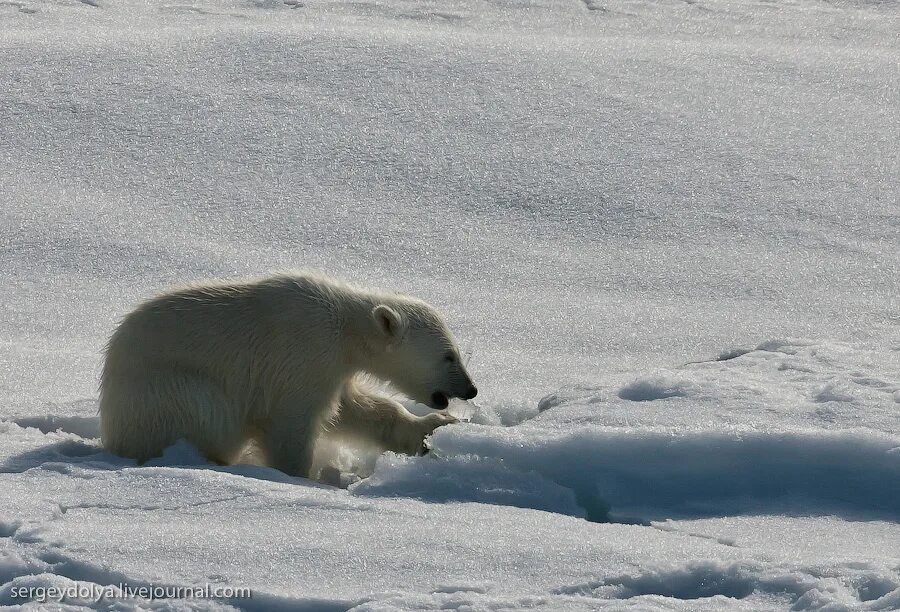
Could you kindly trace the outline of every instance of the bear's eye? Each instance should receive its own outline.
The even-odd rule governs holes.
[[[447,352],[445,355],[445,360],[448,362],[452,363],[456,360],[455,355],[455,354],[451,352]]]

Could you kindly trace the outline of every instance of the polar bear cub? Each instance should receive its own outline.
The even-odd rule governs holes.
[[[360,289],[310,272],[277,275],[253,281],[201,283],[175,289],[145,302],[124,318],[107,345],[100,389],[101,434],[104,446],[113,453],[143,461],[158,455],[181,437],[189,440],[210,460],[226,464],[235,460],[250,440],[254,440],[269,465],[292,475],[309,477],[316,440],[326,427],[371,440],[386,449],[413,454],[421,449],[424,438],[439,426],[456,420],[440,412],[417,418],[392,399],[379,396],[361,382],[361,374],[388,381],[411,398],[438,410],[446,408],[451,397],[470,399],[478,392],[460,359],[456,342],[437,311],[425,302],[408,296]]]

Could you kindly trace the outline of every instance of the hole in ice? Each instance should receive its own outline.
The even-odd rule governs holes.
[[[642,378],[625,385],[621,388],[618,394],[620,398],[631,401],[650,401],[675,397],[682,397],[688,395],[689,387],[686,382],[660,377]]]
[[[755,586],[754,581],[746,570],[739,565],[712,561],[700,561],[677,567],[651,570],[634,575],[621,575],[594,582],[557,589],[559,593],[590,595],[606,599],[624,599],[648,595],[656,595],[685,600],[722,596],[738,599],[743,599],[753,593]]]

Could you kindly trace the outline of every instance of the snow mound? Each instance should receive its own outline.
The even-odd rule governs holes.
[[[900,437],[865,433],[801,432],[783,433],[701,431],[697,432],[621,431],[598,428],[562,435],[552,434],[541,439],[526,431],[491,432],[473,429],[449,428],[436,432],[433,443],[436,454],[452,457],[463,453],[496,458],[506,471],[493,473],[501,482],[504,474],[517,472],[533,473],[572,490],[592,520],[624,520],[759,513],[837,514],[850,517],[900,520]],[[381,487],[392,477],[388,474],[381,474]],[[488,471],[492,464],[481,464]]]

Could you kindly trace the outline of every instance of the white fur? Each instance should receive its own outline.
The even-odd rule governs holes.
[[[310,272],[279,275],[253,281],[196,284],[167,292],[143,304],[125,318],[109,341],[101,382],[100,412],[103,444],[112,452],[144,461],[182,437],[195,444],[209,459],[228,464],[237,458],[250,439],[255,439],[269,464],[292,475],[309,476],[315,440],[326,426],[370,439],[392,450],[415,453],[432,429],[454,419],[438,414],[416,418],[391,399],[380,397],[359,382],[361,372],[389,381],[418,402],[429,403],[435,390],[451,397],[465,395],[472,383],[459,358],[454,339],[436,311],[426,303],[406,296],[361,290]]]
[[[423,441],[436,427],[458,421],[452,416],[442,412],[436,412],[424,417],[418,417],[411,414],[397,401],[379,394],[367,385],[364,380],[356,379],[345,385],[340,398],[338,418],[328,429],[329,434],[339,437],[351,438],[376,444],[380,449],[413,455],[424,451]]]

